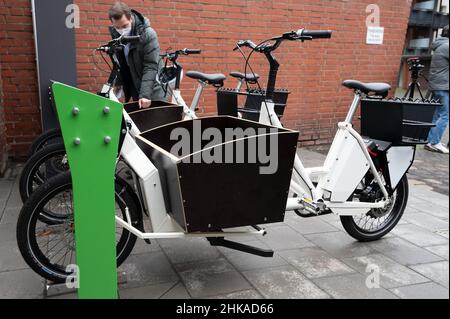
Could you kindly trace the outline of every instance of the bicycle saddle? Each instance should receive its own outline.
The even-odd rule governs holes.
[[[185,75],[193,79],[200,80],[209,84],[216,86],[223,86],[223,82],[226,78],[226,76],[222,74],[219,73],[215,74],[208,74],[196,71],[188,71]]]
[[[366,94],[373,93],[386,97],[391,87],[389,84],[383,83],[365,83],[355,80],[347,80],[342,83],[342,85],[346,87],[354,90],[358,90]]]
[[[261,77],[257,74],[244,74],[240,72],[231,72],[230,75],[231,76],[235,78],[242,79],[240,80],[244,79],[249,82],[255,82]]]

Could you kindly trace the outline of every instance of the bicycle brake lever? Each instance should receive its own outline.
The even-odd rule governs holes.
[[[268,49],[272,48],[274,44],[266,43],[255,47],[255,51],[260,52],[260,53],[264,52]]]
[[[236,44],[235,49],[234,47],[233,51],[236,51],[240,49],[240,47],[244,45],[245,43],[245,41],[243,40],[239,40]]]
[[[102,46],[95,49],[97,51],[109,52],[110,51],[110,47],[106,46]]]

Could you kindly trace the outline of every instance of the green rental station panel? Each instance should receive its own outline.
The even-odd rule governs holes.
[[[78,89],[70,86],[55,82],[52,86],[53,94],[70,167],[73,185],[76,255],[78,270],[78,297],[84,299],[93,298],[98,299],[117,298],[117,277],[116,254],[115,221],[115,194],[114,179],[116,162],[122,118],[123,105],[105,98]]]

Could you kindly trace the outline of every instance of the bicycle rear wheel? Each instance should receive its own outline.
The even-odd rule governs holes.
[[[50,178],[69,170],[69,168],[64,143],[57,143],[55,144],[49,145],[38,151],[32,156],[29,159],[24,166],[19,181],[19,191],[23,204],[27,200],[34,191],[37,188],[44,183]]]
[[[365,242],[377,240],[389,233],[398,223],[402,216],[407,204],[409,191],[406,173],[399,183],[396,189],[390,197],[391,203],[384,209],[373,209],[361,216],[340,216],[341,222],[348,234],[359,241]],[[373,187],[374,190],[380,192],[379,198],[382,198],[381,191],[376,189],[373,177],[369,178],[366,177],[362,183],[363,187]],[[359,201],[369,201],[364,199],[359,195],[355,195],[351,196],[354,198],[359,196]]]

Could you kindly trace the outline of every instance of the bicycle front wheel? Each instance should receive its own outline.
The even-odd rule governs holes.
[[[69,171],[50,179],[33,193],[23,207],[18,218],[16,235],[20,251],[27,264],[39,275],[55,283],[64,283],[72,273],[66,271],[68,265],[76,264],[74,232],[75,228],[73,210],[72,182]],[[131,220],[135,227],[141,223],[140,219],[139,205],[135,200],[131,191],[124,182],[116,177],[116,214],[126,221],[127,217],[125,211],[128,207]],[[136,236],[120,226],[116,225],[116,240],[117,262],[118,267],[129,256],[136,242]],[[51,210],[54,215],[64,216],[59,223],[49,224],[42,222],[39,217],[44,209]]]

